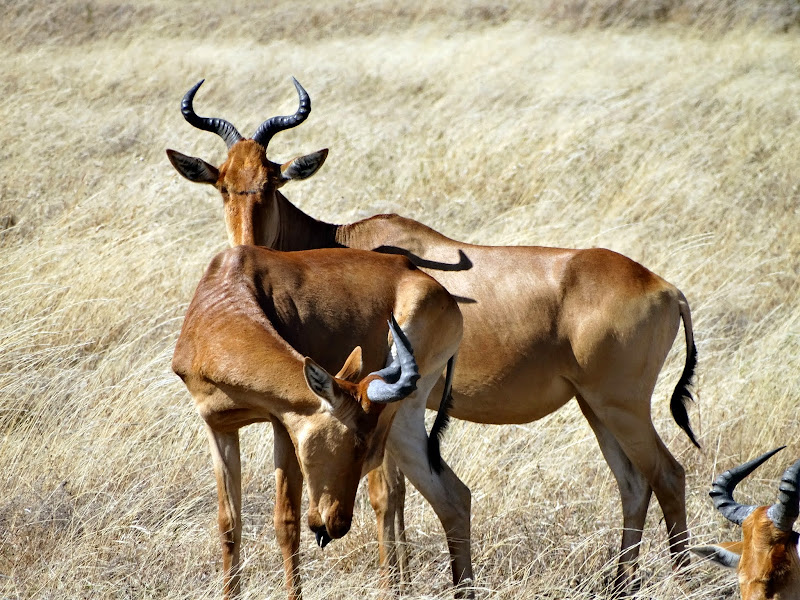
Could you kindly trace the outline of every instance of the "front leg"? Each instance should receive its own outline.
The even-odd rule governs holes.
[[[382,465],[368,473],[368,489],[371,504],[376,514],[381,578],[380,582],[382,590],[397,589],[403,594],[410,585],[407,559],[406,536],[404,522],[405,479],[389,453],[385,453]]]
[[[410,590],[410,573],[408,565],[408,548],[404,515],[406,488],[405,483],[405,477],[389,453],[385,453],[384,467],[390,492],[395,499],[394,512],[396,539],[396,546],[397,564],[400,574],[400,592],[405,593]]]
[[[285,581],[289,600],[300,600],[302,596],[299,568],[300,520],[303,477],[290,436],[283,425],[273,420],[274,444],[274,457],[276,484],[276,494],[274,516],[274,524],[277,540],[281,548],[285,573]]]
[[[207,424],[206,429],[210,445],[218,492],[218,526],[222,544],[224,583],[224,596],[226,600],[237,597],[240,591],[240,554],[242,523],[241,518],[241,473],[240,452],[238,431],[223,433],[214,430]]]

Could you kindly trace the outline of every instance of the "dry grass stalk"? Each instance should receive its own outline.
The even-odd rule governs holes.
[[[199,77],[207,78],[197,110],[231,119],[247,134],[267,116],[293,109],[292,74],[311,94],[315,107],[307,124],[273,140],[272,153],[285,159],[328,145],[332,152],[321,174],[285,190],[309,214],[337,223],[389,210],[419,219],[453,237],[486,243],[608,247],[633,257],[680,286],[692,304],[700,356],[699,399],[691,415],[706,450],[696,452],[668,417],[667,398],[679,373],[683,352],[673,351],[652,401],[657,428],[687,470],[689,522],[697,542],[731,536],[706,497],[712,475],[765,449],[788,443],[787,457],[800,457],[800,304],[800,185],[799,44],[776,23],[743,29],[747,13],[763,3],[731,2],[714,17],[707,3],[663,3],[669,14],[631,29],[630,3],[506,3],[419,3],[409,10],[383,0],[347,5],[233,3],[225,12],[201,3],[92,1],[49,4],[34,0],[5,6],[0,43],[9,58],[0,63],[0,116],[5,124],[0,154],[0,463],[0,598],[217,597],[220,586],[211,466],[200,422],[168,364],[183,312],[204,266],[226,244],[218,197],[178,178],[163,155],[168,146],[218,161],[224,152],[218,139],[186,126],[177,110],[180,97]],[[572,405],[540,422],[514,428],[454,423],[444,445],[447,458],[473,491],[474,560],[483,598],[591,598],[604,592],[621,523],[614,482],[578,409]],[[247,597],[281,597],[281,567],[272,532],[271,442],[268,428],[253,427],[243,434]],[[307,534],[302,542],[308,598],[377,597],[374,519],[364,495],[351,534],[322,553]],[[735,598],[734,581],[700,565],[686,582],[672,578],[658,508],[652,508],[643,553],[641,598]],[[416,493],[411,494],[408,511],[416,596],[449,598],[447,557],[436,517]],[[784,465],[776,460],[739,491],[743,502],[768,503]],[[678,17],[695,6],[697,19]]]

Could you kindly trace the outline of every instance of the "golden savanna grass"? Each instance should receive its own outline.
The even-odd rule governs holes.
[[[315,178],[285,187],[286,196],[315,217],[341,223],[381,212],[397,212],[420,220],[455,238],[472,242],[611,248],[638,260],[682,289],[692,306],[699,356],[696,402],[689,411],[704,448],[696,451],[672,421],[666,404],[684,361],[683,342],[676,342],[653,397],[654,420],[666,444],[687,469],[688,516],[695,543],[738,536],[714,511],[706,494],[714,474],[779,444],[790,446],[741,486],[742,502],[773,503],[781,470],[800,455],[800,107],[800,46],[796,3],[774,2],[488,2],[225,2],[26,1],[1,2],[0,133],[0,598],[216,598],[221,591],[215,491],[206,441],[189,395],[168,366],[183,314],[208,260],[227,245],[219,197],[214,190],[192,185],[175,174],[163,152],[168,146],[220,164],[225,147],[217,137],[189,127],[179,113],[179,100],[192,83],[207,78],[195,102],[199,114],[228,118],[248,136],[262,120],[297,107],[290,76],[297,76],[313,97],[312,116],[299,128],[276,136],[269,150],[274,161],[329,146],[329,161]],[[615,558],[622,518],[615,483],[580,412],[572,403],[540,422],[522,426],[482,426],[454,421],[442,451],[473,492],[473,555],[480,598],[593,598],[603,595]],[[281,564],[271,525],[273,486],[270,427],[254,426],[243,431],[245,598],[283,598]],[[374,516],[362,492],[351,534],[320,552],[306,529],[301,541],[304,587],[308,599],[378,597]],[[640,599],[738,597],[733,577],[696,562],[683,580],[672,577],[660,509],[653,500],[643,543]],[[449,562],[440,525],[429,507],[413,489],[407,502],[415,597],[450,598]]]

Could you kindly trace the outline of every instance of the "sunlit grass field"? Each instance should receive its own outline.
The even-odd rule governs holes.
[[[313,98],[310,119],[270,143],[270,157],[277,163],[327,146],[330,157],[316,177],[284,187],[285,196],[314,217],[341,223],[383,212],[398,212],[467,242],[610,248],[634,258],[679,287],[691,303],[700,362],[691,420],[704,449],[695,449],[669,416],[668,400],[684,362],[681,332],[652,397],[654,421],[666,444],[687,470],[687,504],[693,543],[735,538],[739,533],[715,512],[706,493],[716,473],[780,444],[789,447],[739,487],[738,498],[747,503],[774,503],[780,473],[800,455],[800,11],[789,2],[627,2],[387,2],[232,2],[208,7],[205,2],[0,1],[0,99],[0,590],[0,598],[215,598],[221,594],[221,565],[216,528],[216,492],[202,423],[169,363],[184,312],[208,260],[227,245],[220,198],[213,189],[191,184],[172,170],[163,150],[171,148],[221,164],[226,150],[219,137],[193,129],[180,117],[179,102],[191,84],[207,79],[194,104],[199,114],[227,118],[247,136],[267,117],[294,112],[297,101],[290,77],[296,76]],[[473,557],[479,598],[602,598],[616,559],[622,517],[616,484],[575,402],[540,422],[522,426],[483,426],[454,421],[443,445],[443,455],[472,490]],[[272,529],[272,446],[269,426],[243,430],[245,598],[284,598],[281,560]],[[306,598],[378,598],[376,529],[366,493],[360,493],[352,533],[321,551],[306,528],[300,541]],[[684,578],[672,577],[661,511],[653,500],[642,547],[640,599],[738,598],[734,576],[697,562]],[[414,598],[452,598],[447,551],[439,521],[413,488],[407,506]]]

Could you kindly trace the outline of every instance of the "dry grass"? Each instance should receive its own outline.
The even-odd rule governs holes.
[[[182,94],[201,76],[208,79],[197,100],[199,113],[228,118],[248,135],[265,117],[293,110],[296,102],[289,77],[295,74],[313,96],[314,108],[308,123],[273,140],[272,157],[281,160],[328,145],[332,154],[317,177],[285,189],[288,196],[311,215],[338,222],[392,210],[419,219],[456,238],[487,243],[610,247],[639,260],[683,289],[692,305],[700,357],[698,401],[690,413],[705,450],[695,451],[668,416],[667,399],[684,359],[677,343],[654,396],[654,419],[667,444],[687,469],[689,522],[697,542],[737,535],[711,509],[706,493],[715,472],[782,443],[790,448],[741,487],[744,502],[772,502],[778,473],[800,453],[800,175],[800,42],[780,30],[797,26],[797,6],[786,2],[565,2],[421,2],[411,8],[381,0],[350,3],[227,2],[223,8],[196,2],[31,1],[1,3],[0,118],[4,124],[0,149],[0,464],[0,598],[216,598],[220,588],[211,467],[199,420],[169,363],[183,312],[205,264],[226,243],[218,196],[179,178],[163,155],[167,146],[221,163],[224,149],[219,139],[188,127],[177,109]],[[620,515],[615,484],[577,407],[571,405],[541,422],[511,428],[454,423],[443,451],[473,492],[474,563],[482,598],[593,598],[602,593],[618,542]],[[254,427],[244,432],[246,597],[282,598],[282,574],[272,529],[271,439],[268,428]],[[373,515],[362,493],[352,534],[321,552],[306,531],[302,540],[305,589],[309,598],[377,597]],[[733,579],[701,564],[686,582],[671,578],[660,511],[654,503],[645,535],[640,598],[735,598]],[[412,491],[408,509],[416,597],[448,598],[449,568],[441,529],[429,507]]]

